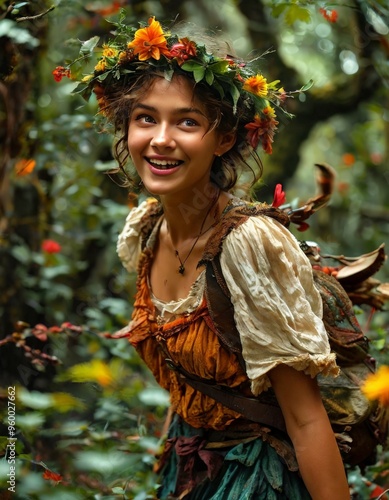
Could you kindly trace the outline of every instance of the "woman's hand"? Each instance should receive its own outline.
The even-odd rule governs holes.
[[[268,374],[285,419],[287,430],[294,446],[301,474],[308,490],[314,500],[350,500],[349,488],[343,464],[333,431],[323,404],[316,379],[311,378],[303,373],[283,364],[275,368]]]

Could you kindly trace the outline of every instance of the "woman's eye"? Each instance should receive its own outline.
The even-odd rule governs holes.
[[[149,115],[141,114],[139,115],[134,117],[134,120],[139,122],[148,123],[154,123],[154,119]]]
[[[197,125],[197,122],[196,121],[192,119],[187,118],[182,121],[182,122],[185,126],[192,127]]]

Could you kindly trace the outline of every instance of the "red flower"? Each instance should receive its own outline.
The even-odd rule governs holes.
[[[196,44],[187,38],[180,39],[180,43],[174,44],[171,48],[169,56],[176,59],[179,65],[181,65],[187,60],[191,57],[195,57],[197,54],[196,48]]]
[[[57,66],[52,72],[53,75],[56,82],[60,82],[64,76],[70,78],[71,75],[70,70],[62,66]]]
[[[62,331],[63,331],[61,327],[55,325],[53,326],[48,329],[50,331],[48,332],[55,333],[62,333]]]
[[[336,10],[332,10],[323,8],[320,8],[319,11],[325,19],[329,21],[330,22],[334,23],[337,21],[338,17],[338,13]]]
[[[297,228],[298,231],[303,232],[305,231],[310,227],[308,223],[304,222],[301,222],[299,226]]]
[[[51,480],[57,483],[61,482],[62,480],[63,479],[61,475],[46,469],[42,476],[46,480]]]
[[[388,496],[383,494],[388,492],[387,488],[385,491],[381,486],[375,485],[373,486],[375,486],[373,490],[371,491],[369,499],[374,499],[379,498],[383,500],[387,500]]]
[[[32,333],[35,337],[42,341],[42,342],[47,341],[47,332],[48,330],[46,326],[42,324],[38,324],[33,328]]]
[[[272,201],[272,206],[277,208],[282,205],[286,202],[286,195],[285,193],[282,189],[282,184],[277,184],[275,188],[273,202]]]
[[[93,11],[103,17],[108,16],[114,14],[119,11],[122,6],[123,8],[123,2],[115,1],[111,4],[104,8],[97,8]]]
[[[68,322],[64,322],[63,324],[62,322],[61,328],[65,328],[77,333],[82,333],[83,328],[81,326],[73,325],[72,323]]]
[[[244,126],[248,131],[247,135],[247,139],[252,148],[256,149],[260,141],[263,149],[266,153],[271,154],[272,152],[272,145],[274,134],[277,128],[278,123],[271,112],[267,111],[267,107],[263,112],[266,117],[262,118],[258,115],[255,116],[254,121]]]
[[[53,240],[48,239],[43,241],[41,247],[44,252],[51,254],[59,253],[61,250],[61,245],[55,241]]]

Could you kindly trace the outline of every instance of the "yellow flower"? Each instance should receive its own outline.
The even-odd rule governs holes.
[[[255,75],[257,76],[250,77],[244,82],[243,89],[256,95],[260,97],[266,97],[268,90],[268,86],[266,78],[259,74]]]
[[[118,50],[114,48],[107,45],[104,45],[103,48],[103,56],[109,58],[113,58],[117,56],[118,54]]]
[[[149,20],[149,26],[136,31],[134,39],[132,42],[128,43],[127,48],[134,48],[134,55],[138,55],[139,61],[144,61],[152,58],[156,60],[160,59],[161,54],[169,55],[169,50],[167,47],[167,42],[160,24],[153,16]]]
[[[106,59],[101,59],[97,64],[95,67],[95,71],[100,72],[104,72],[107,67],[105,60]]]
[[[82,78],[81,82],[84,83],[88,83],[93,77],[93,75],[86,75],[86,76]]]
[[[104,387],[109,385],[113,383],[113,378],[112,373],[109,366],[104,362],[99,360],[97,360],[93,362],[93,370],[96,382],[98,382],[101,386],[105,386]]]
[[[389,366],[381,366],[376,373],[368,376],[362,386],[362,390],[366,397],[370,400],[377,400],[384,406],[389,406]]]
[[[270,119],[275,119],[276,117],[276,113],[273,107],[269,105],[262,110],[263,114]]]
[[[68,369],[68,377],[74,382],[96,382],[104,387],[108,386],[113,383],[114,380],[112,372],[109,365],[102,360],[98,359],[93,359],[92,361],[76,365]]]

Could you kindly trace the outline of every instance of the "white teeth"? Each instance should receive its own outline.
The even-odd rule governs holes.
[[[178,166],[181,162],[177,161],[171,161],[161,160],[149,159],[149,162],[153,165],[157,166],[161,168],[169,168]]]

